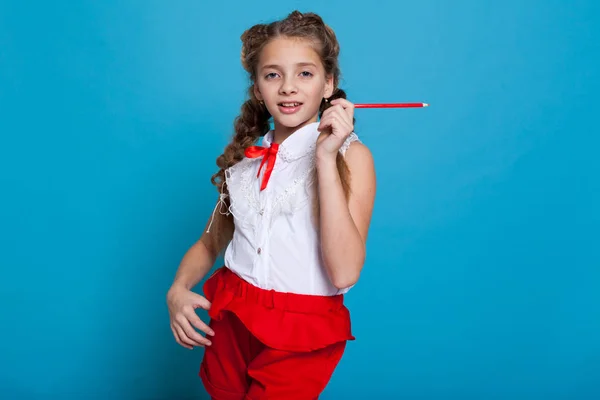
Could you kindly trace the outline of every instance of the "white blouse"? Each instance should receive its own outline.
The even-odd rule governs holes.
[[[331,284],[322,261],[317,230],[313,224],[312,212],[314,192],[315,153],[319,121],[300,128],[280,144],[271,175],[264,191],[260,188],[267,165],[265,164],[257,176],[263,157],[245,158],[225,171],[225,182],[229,190],[230,206],[227,211],[233,215],[235,227],[232,240],[227,246],[224,257],[225,265],[243,279],[258,287],[283,292],[318,295],[333,295],[347,292],[350,288],[339,290]],[[353,132],[339,151],[344,155],[351,142],[360,140]],[[269,149],[273,139],[273,131],[269,131],[263,138],[261,145]],[[221,194],[221,201],[227,195]]]

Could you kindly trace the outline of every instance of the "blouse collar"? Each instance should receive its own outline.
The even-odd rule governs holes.
[[[278,155],[286,161],[292,161],[308,155],[315,148],[317,139],[320,133],[317,129],[320,122],[312,122],[298,129],[282,142],[279,146]],[[270,130],[263,138],[262,143],[263,147],[271,147],[274,131]]]

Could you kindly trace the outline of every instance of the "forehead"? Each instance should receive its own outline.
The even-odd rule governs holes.
[[[273,64],[281,66],[289,66],[301,63],[306,63],[311,62],[320,66],[320,58],[313,46],[312,42],[304,39],[294,38],[287,38],[277,38],[271,41],[262,49],[259,61],[259,66]]]

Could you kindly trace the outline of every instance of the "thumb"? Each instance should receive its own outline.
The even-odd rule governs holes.
[[[211,305],[211,303],[204,297],[196,293],[192,292],[192,303],[194,308],[202,308],[206,310],[210,309]]]

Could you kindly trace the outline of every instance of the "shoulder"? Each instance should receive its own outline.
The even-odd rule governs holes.
[[[349,172],[350,176],[351,198],[362,198],[362,201],[371,202],[375,194],[376,186],[376,178],[374,158],[370,149],[362,141],[354,140],[348,147],[344,156]]]
[[[374,205],[376,193],[376,178],[374,160],[371,150],[362,142],[358,140],[354,140],[349,145],[344,156],[349,174],[349,181],[350,191],[348,201],[349,210],[364,240],[366,240],[369,225]]]
[[[354,132],[347,139],[340,150],[346,161],[350,170],[359,170],[365,168],[368,170],[374,169],[374,159],[371,151],[358,137]]]
[[[251,165],[254,160],[255,159],[244,158],[243,159],[228,167],[224,169],[224,171],[226,178],[231,178],[238,175],[243,172],[247,170]]]

